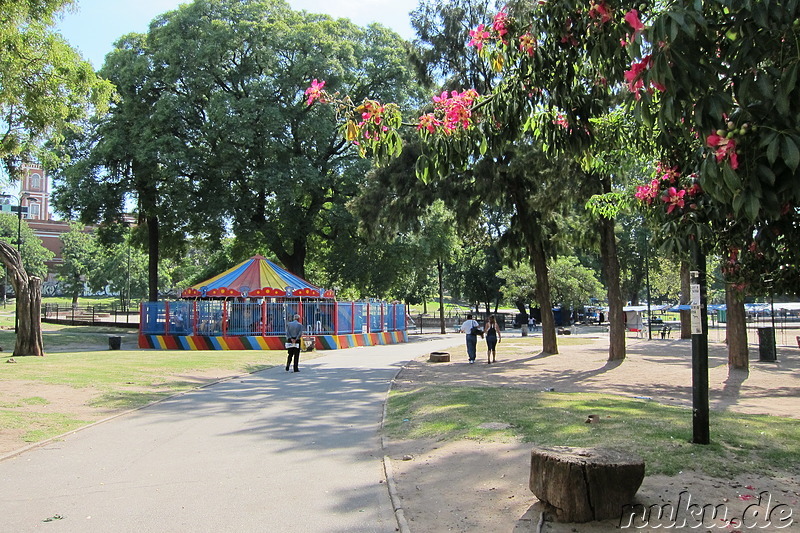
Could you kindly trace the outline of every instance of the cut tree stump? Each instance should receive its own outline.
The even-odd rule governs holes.
[[[534,447],[531,454],[530,488],[533,493],[554,516],[557,522],[586,522],[620,517],[624,505],[633,503],[633,499],[644,478],[645,466],[643,459],[635,455],[610,449],[597,448],[554,447],[548,448]]]
[[[429,362],[450,362],[450,354],[447,352],[431,352],[429,358]]]

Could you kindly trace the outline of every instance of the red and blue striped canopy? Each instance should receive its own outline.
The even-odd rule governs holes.
[[[334,293],[330,290],[326,290],[313,285],[259,255],[255,255],[249,259],[208,280],[185,289],[180,296],[184,298],[271,297],[334,298]]]

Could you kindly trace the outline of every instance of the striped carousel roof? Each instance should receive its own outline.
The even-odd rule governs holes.
[[[186,298],[266,297],[297,297],[320,298],[334,298],[333,291],[320,288],[291,273],[259,255],[255,255],[247,260],[203,282],[188,288],[181,293],[181,297]]]

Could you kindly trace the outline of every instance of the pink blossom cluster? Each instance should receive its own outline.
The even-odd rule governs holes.
[[[385,110],[385,107],[378,102],[373,100],[367,100],[355,110],[361,113],[362,120],[357,124],[362,132],[364,138],[368,140],[379,140],[380,134],[389,130],[388,127],[382,124]]]
[[[421,116],[418,121],[417,129],[434,133],[438,131],[445,134],[450,134],[459,129],[468,129],[472,124],[472,108],[479,95],[474,89],[469,89],[460,93],[454,90],[449,93],[445,91],[438,96],[433,97],[435,111]]]
[[[509,17],[506,11],[503,9],[494,16],[493,20],[492,27],[495,32],[500,40],[505,44],[505,36],[509,33],[508,31]]]
[[[494,15],[491,26],[487,26],[483,24],[479,24],[474,30],[469,31],[470,40],[468,45],[473,46],[479,50],[482,50],[483,46],[491,40],[497,40],[504,44],[508,44],[505,37],[509,34],[510,17],[504,9]]]
[[[729,138],[719,135],[715,132],[706,138],[706,145],[713,148],[717,162],[727,159],[729,161],[731,169],[736,170],[738,167],[738,156],[736,152],[736,140],[733,138]]]
[[[666,89],[663,85],[653,80],[649,80],[652,87],[645,87],[644,76],[647,71],[652,67],[652,59],[651,55],[646,55],[641,60],[633,62],[630,69],[624,72],[624,77],[628,85],[629,92],[633,92],[637,101],[641,96],[641,92],[645,90],[649,92],[654,88],[660,91],[665,91]]]
[[[306,89],[304,94],[307,98],[307,105],[311,105],[318,100],[322,103],[327,103],[327,99],[324,91],[325,81],[320,82],[316,79],[314,79],[311,84],[311,86]]]
[[[653,179],[646,185],[638,186],[634,195],[635,198],[649,205],[653,205],[656,199],[660,199],[666,206],[666,212],[670,214],[677,209],[684,209],[687,201],[695,198],[702,193],[702,188],[696,180],[694,173],[688,177],[693,181],[689,188],[681,188],[678,182],[681,174],[678,168],[659,163],[657,167],[657,177]],[[697,206],[692,203],[689,207],[693,209]]]

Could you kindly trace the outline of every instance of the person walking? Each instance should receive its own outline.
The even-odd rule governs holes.
[[[501,336],[499,327],[493,314],[489,316],[489,317],[484,329],[485,331],[485,337],[487,345],[487,363],[490,364],[496,361],[496,346],[499,341],[500,343]]]
[[[479,323],[473,319],[473,314],[467,314],[466,319],[462,324],[460,330],[466,334],[466,347],[469,360],[469,364],[474,364],[476,359],[477,347],[477,338],[479,330]]]
[[[299,372],[299,360],[302,338],[303,327],[299,320],[300,320],[300,314],[295,314],[292,321],[287,324],[286,329],[286,345],[288,352],[288,356],[285,370],[289,371],[290,365],[293,365],[293,372]]]

